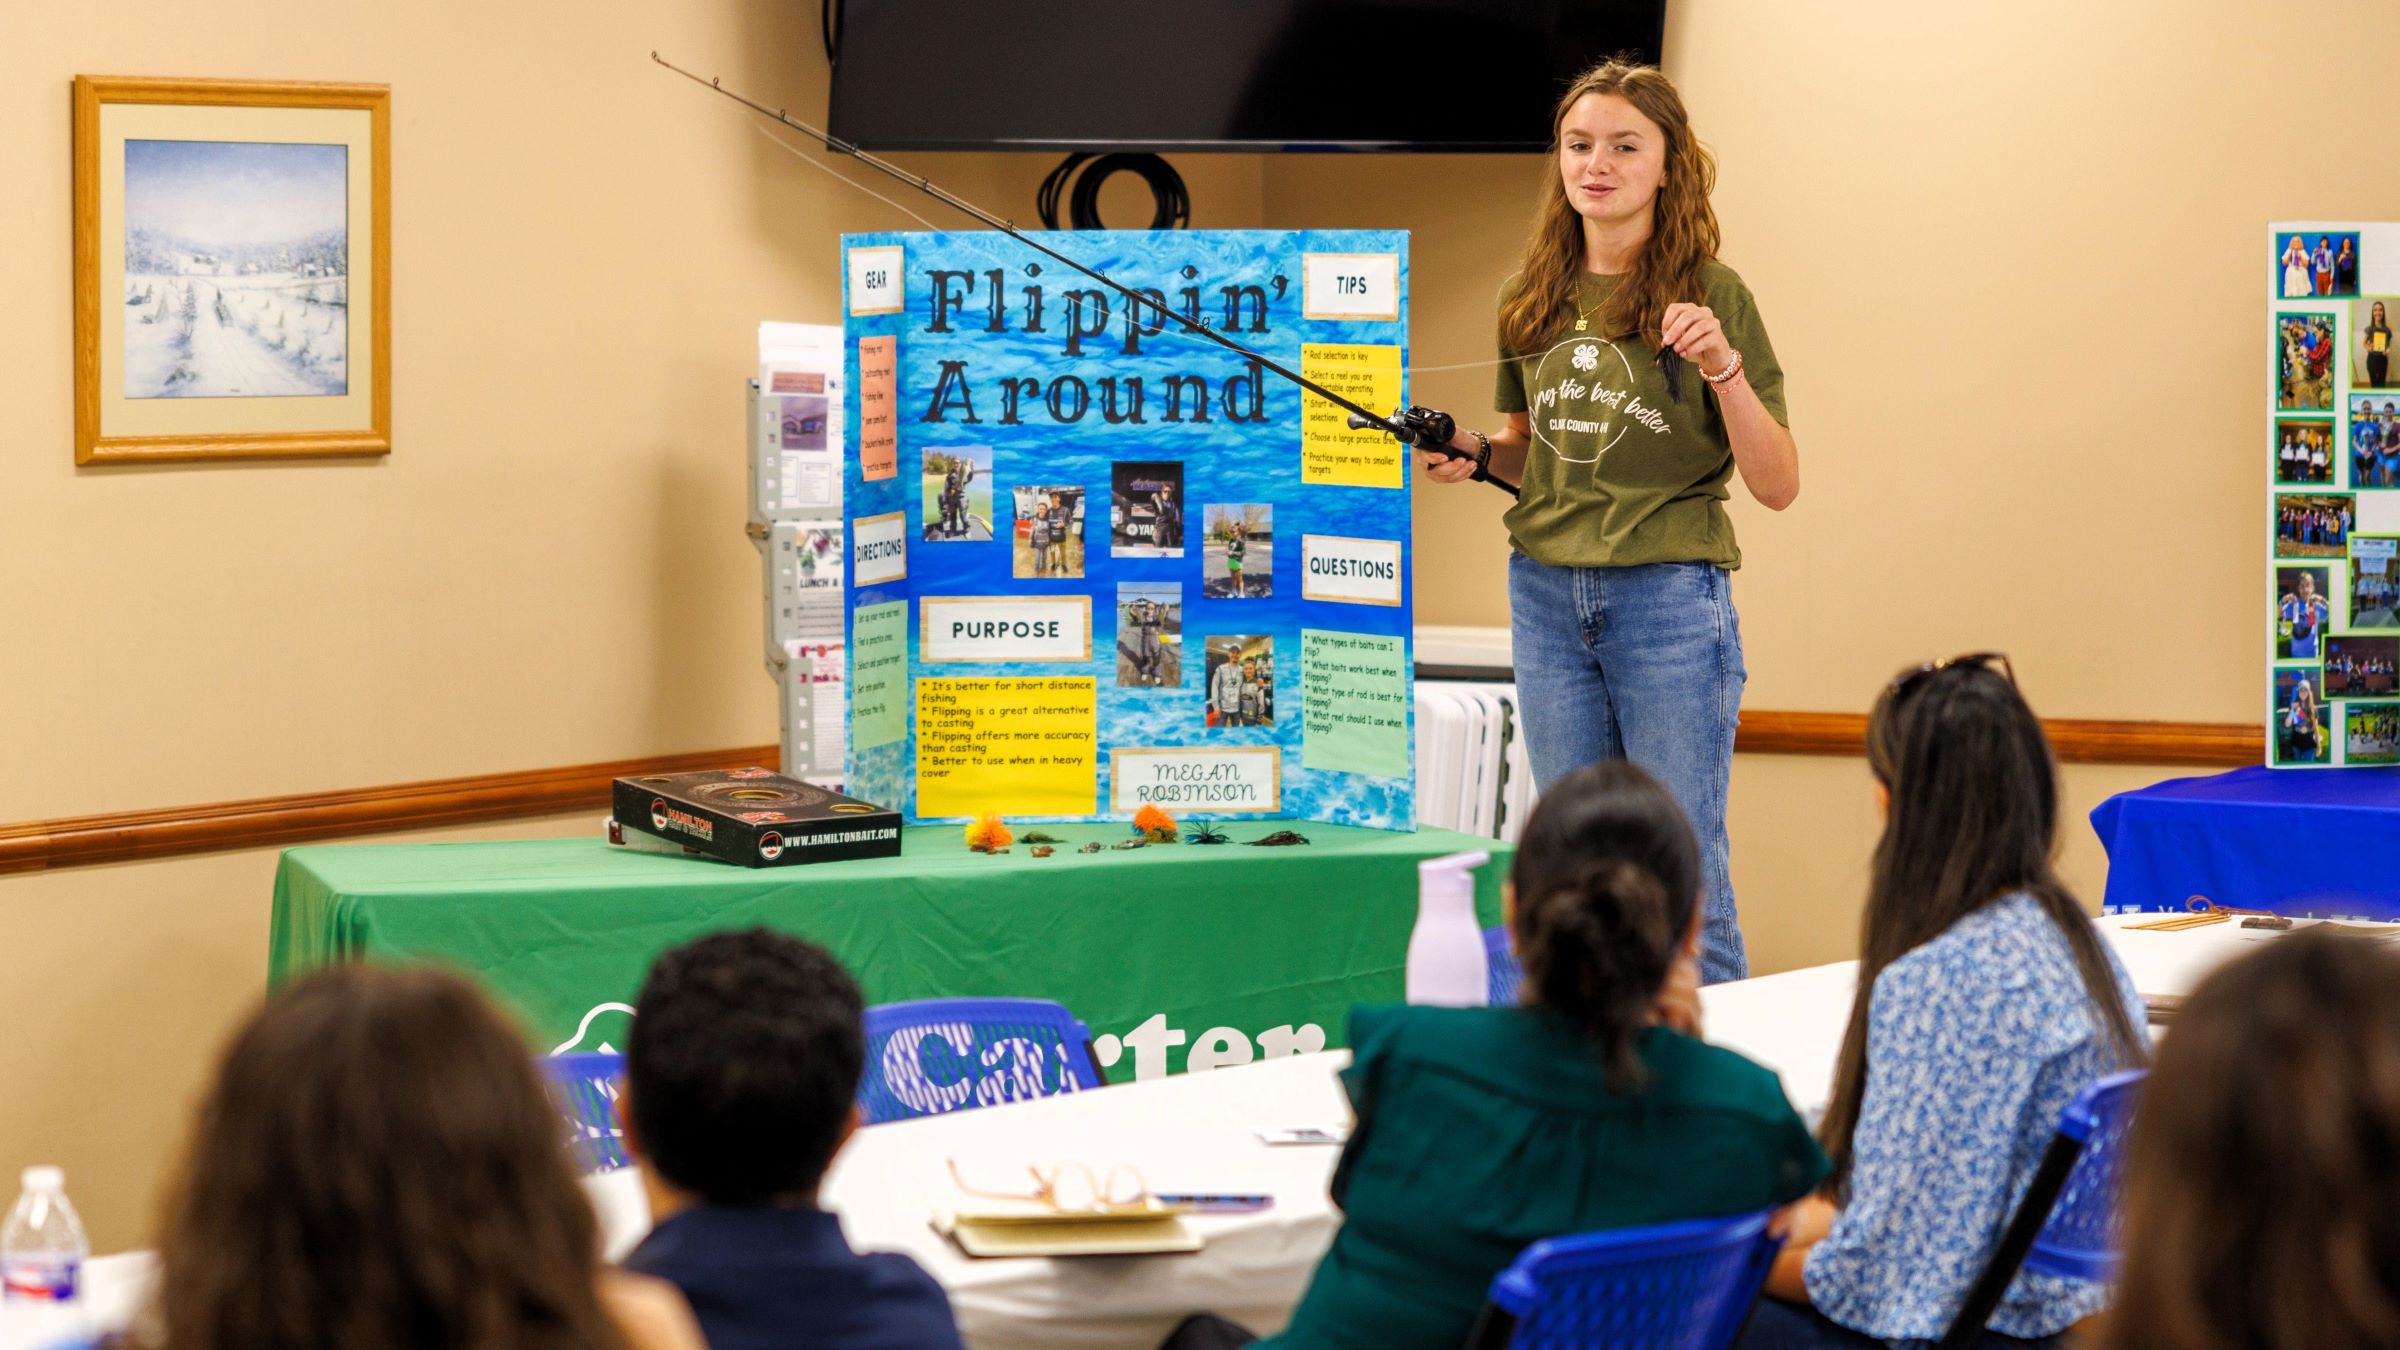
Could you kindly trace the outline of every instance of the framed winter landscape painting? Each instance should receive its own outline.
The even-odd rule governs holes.
[[[389,101],[388,86],[78,76],[74,83],[76,459],[79,464],[388,453],[391,433]]]

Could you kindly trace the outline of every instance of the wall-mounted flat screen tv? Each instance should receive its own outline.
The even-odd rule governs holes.
[[[1398,150],[1436,152],[1519,152],[1545,149],[1556,99],[1576,72],[1620,52],[1655,62],[1661,50],[1666,0],[993,0],[838,0],[829,131],[870,150],[1182,151]]]

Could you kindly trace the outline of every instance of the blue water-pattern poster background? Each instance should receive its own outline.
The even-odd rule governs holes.
[[[1282,766],[1279,816],[1390,829],[1414,829],[1413,779],[1311,769],[1303,749],[1302,630],[1377,635],[1400,640],[1407,765],[1414,763],[1411,553],[1408,473],[1391,489],[1302,484],[1302,389],[1233,352],[1172,325],[1129,335],[1124,298],[999,232],[846,234],[844,251],[897,245],[903,252],[899,313],[851,314],[852,269],[845,265],[847,445],[860,447],[860,339],[896,337],[897,475],[869,482],[856,449],[846,458],[844,514],[850,520],[906,513],[907,578],[888,585],[845,587],[846,620],[862,606],[906,602],[910,650],[906,736],[898,743],[849,751],[848,791],[915,812],[914,682],[919,678],[1090,676],[1097,682],[1099,759],[1093,815],[1047,819],[1123,819],[1107,810],[1110,747],[1279,745]],[[1397,231],[1098,231],[1051,235],[1053,246],[1129,288],[1150,289],[1289,369],[1301,369],[1303,343],[1393,346],[1406,372],[1407,234]],[[1081,593],[1092,597],[1092,659],[1084,663],[925,663],[918,648],[917,596],[1037,596]],[[1112,557],[1109,523],[1113,465],[1127,461],[1183,465],[1184,557]],[[1176,689],[1119,686],[1116,602],[1120,583],[1180,584],[1183,679]],[[1398,542],[1401,558],[1398,606],[1302,600],[1301,550],[1304,533]],[[1012,576],[1017,526],[1014,487],[1079,486],[1086,504],[1083,578],[1031,579]],[[926,450],[986,446],[991,454],[990,542],[928,541],[920,470]],[[1240,599],[1204,595],[1206,507],[1247,502],[1271,505],[1271,595]],[[1205,640],[1212,635],[1272,636],[1274,725],[1207,728]],[[1399,273],[1396,319],[1305,319],[1303,257],[1309,254],[1395,254]],[[1070,343],[1070,291],[1105,294],[1109,320],[1103,334]],[[1209,418],[1198,421],[1187,396],[1180,421],[1166,420],[1166,380],[1198,375],[1208,390]],[[1106,420],[1101,381],[1120,380],[1118,416],[1130,410],[1121,382],[1142,379],[1144,422]],[[1040,399],[1020,389],[1014,424],[1005,416],[1004,381],[1038,381]],[[934,272],[967,274],[947,281],[946,331],[936,331]],[[1002,331],[990,332],[992,271],[1004,277]],[[1028,286],[1042,288],[1042,331],[1029,331]],[[1091,401],[1073,420],[1075,380]],[[1227,383],[1245,419],[1227,416]],[[943,387],[944,362],[964,364]],[[1066,376],[1055,411],[1046,395]]]

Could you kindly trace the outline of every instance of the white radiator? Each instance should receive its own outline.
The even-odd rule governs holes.
[[[1416,682],[1416,794],[1418,823],[1514,842],[1536,795],[1513,684],[1498,681],[1420,680]]]

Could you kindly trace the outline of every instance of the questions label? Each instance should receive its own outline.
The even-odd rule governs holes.
[[[860,463],[863,478],[868,481],[888,480],[897,477],[897,436],[896,403],[897,340],[894,336],[862,337],[859,342],[860,382]]]
[[[1087,661],[1091,659],[1091,599],[1087,594],[1051,597],[925,597],[920,600],[920,659],[927,662],[1032,661]]]
[[[1016,816],[1093,814],[1097,796],[1096,680],[1088,677],[1039,679],[974,679],[920,678],[916,683],[916,813],[922,817],[961,817],[987,812]]]
[[[1379,430],[1348,428],[1349,411],[1312,393],[1302,393],[1302,482],[1313,485],[1395,488],[1403,487],[1407,447]],[[1381,345],[1302,344],[1302,375],[1366,408],[1385,412],[1400,403],[1402,386],[1399,346]]]
[[[862,588],[903,580],[907,575],[906,519],[904,513],[895,512],[882,515],[858,518],[853,525],[852,586]]]
[[[1311,253],[1303,255],[1305,319],[1346,319],[1397,320],[1399,308],[1399,262],[1397,254],[1349,254]]]
[[[1409,774],[1408,716],[1411,692],[1403,637],[1302,630],[1303,760],[1308,768],[1397,778]]]
[[[1110,754],[1110,811],[1133,812],[1146,803],[1203,813],[1228,812],[1270,812],[1280,809],[1280,747],[1270,745],[1216,748],[1151,747],[1115,747]]]
[[[851,733],[855,747],[862,750],[900,742],[906,734],[904,693],[907,673],[907,605],[905,600],[857,607],[853,616],[851,703]]]
[[[1398,541],[1306,534],[1302,540],[1304,599],[1387,606],[1402,605],[1402,544]]]

